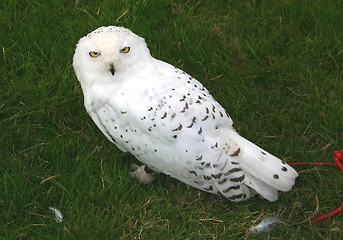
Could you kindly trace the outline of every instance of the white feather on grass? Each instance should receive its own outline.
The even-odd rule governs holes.
[[[285,224],[284,222],[278,219],[278,215],[268,215],[257,225],[250,228],[250,231],[254,233],[267,232],[271,231],[273,228],[280,227],[280,226]]]
[[[59,212],[61,211],[53,207],[49,207],[48,209],[54,213],[55,217],[55,221],[59,223],[62,222],[63,218],[63,216],[61,212]]]

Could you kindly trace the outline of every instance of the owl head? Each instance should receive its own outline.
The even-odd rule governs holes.
[[[90,84],[95,81],[110,81],[122,74],[130,72],[139,67],[139,65],[151,57],[149,50],[146,45],[145,40],[126,28],[113,26],[109,26],[107,27],[100,27],[79,40],[75,52],[73,59],[73,66],[78,79],[83,84]]]

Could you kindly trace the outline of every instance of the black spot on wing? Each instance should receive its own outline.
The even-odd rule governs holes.
[[[248,196],[244,193],[240,193],[242,194],[239,194],[228,197],[228,199],[233,200],[244,199]]]
[[[238,185],[233,185],[235,186],[231,186],[223,190],[223,193],[226,193],[232,190],[236,190],[240,189],[240,186]]]
[[[242,168],[233,168],[223,174],[225,175],[226,176],[227,176],[233,173],[242,171]]]
[[[162,115],[161,119],[165,119],[167,116],[167,112],[165,112],[163,116]]]
[[[218,184],[224,184],[227,180],[227,178],[224,178],[220,180],[219,179]]]
[[[235,182],[235,183],[242,182],[244,180],[245,176],[246,175],[242,175],[242,176],[235,178],[230,179],[230,181]]]
[[[241,150],[239,147],[235,152],[230,155],[230,156],[234,157],[238,156]]]
[[[194,171],[189,171],[189,173],[194,174],[196,177],[197,175],[198,174]]]
[[[182,124],[178,124],[180,125],[176,128],[171,131],[180,131],[182,128]]]

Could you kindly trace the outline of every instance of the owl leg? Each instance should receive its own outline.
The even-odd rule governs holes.
[[[150,183],[156,178],[157,172],[154,171],[145,165],[139,166],[135,164],[131,164],[131,170],[132,168],[131,175],[131,176],[136,178],[139,182],[140,184],[145,185]]]

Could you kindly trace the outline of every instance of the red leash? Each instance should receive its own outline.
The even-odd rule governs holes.
[[[343,173],[343,149],[342,149],[338,151],[334,151],[335,156],[334,157],[335,163],[321,162],[301,162],[287,163],[290,165],[309,165],[328,166],[337,166]],[[315,222],[320,221],[329,217],[337,214],[341,211],[343,211],[343,202],[340,207],[339,207],[335,210],[329,213],[316,218],[311,220],[310,221],[311,224]]]

